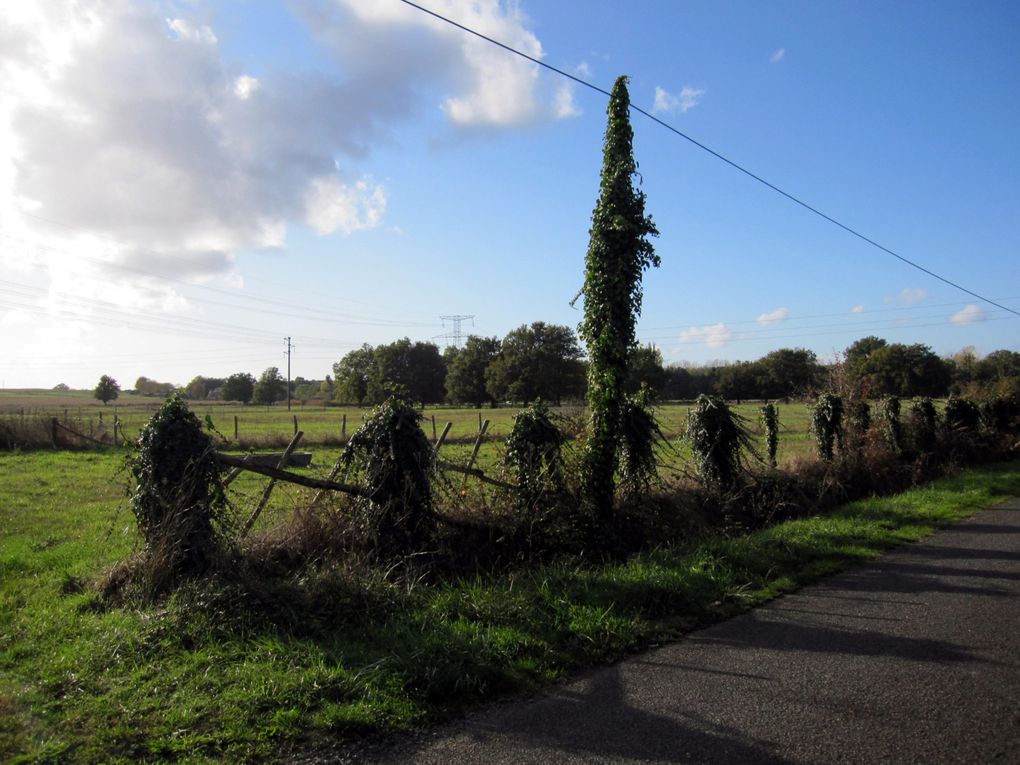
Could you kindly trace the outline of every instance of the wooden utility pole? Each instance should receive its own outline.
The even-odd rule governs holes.
[[[289,336],[285,338],[286,344],[287,366],[287,408],[289,412],[291,409],[291,384],[290,380],[291,372],[291,352],[293,347],[291,343],[291,337]]]

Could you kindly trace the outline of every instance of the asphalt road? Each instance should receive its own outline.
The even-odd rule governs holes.
[[[396,763],[821,763],[1020,763],[1020,500],[1014,500],[867,564],[667,646],[593,672],[529,701],[492,705],[454,724],[402,742],[395,748],[375,752],[369,760]]]

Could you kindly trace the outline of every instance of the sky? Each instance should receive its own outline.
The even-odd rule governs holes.
[[[285,337],[292,338],[291,375],[320,380],[347,351],[406,337],[449,345],[459,316],[461,333],[500,337],[522,324],[540,321],[577,326],[590,218],[598,191],[606,96],[462,32],[396,0],[41,2],[8,4],[0,18],[0,385],[6,388],[92,387],[103,373],[130,388],[139,376],[184,385],[193,377],[287,368]],[[900,255],[1009,309],[1020,310],[1020,6],[1014,2],[774,2],[421,0],[422,5],[606,90],[627,74],[632,104]],[[806,347],[827,360],[864,335],[931,346],[935,352],[1020,350],[1020,318],[916,270],[791,202],[655,122],[635,112],[632,116],[641,190],[661,236],[653,241],[662,266],[646,271],[638,340],[659,347],[668,363],[752,360],[780,347]]]

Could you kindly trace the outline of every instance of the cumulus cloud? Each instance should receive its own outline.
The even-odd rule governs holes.
[[[763,326],[769,326],[781,322],[789,317],[789,309],[785,307],[781,307],[770,313],[763,313],[757,317],[757,322]]]
[[[912,305],[921,301],[928,297],[928,291],[923,288],[905,288],[901,290],[899,297],[899,301],[906,305]]]
[[[856,305],[852,307],[850,312],[853,314],[859,314],[864,313],[865,309],[864,305]]]
[[[731,331],[723,322],[712,325],[706,325],[699,327],[691,327],[680,334],[680,340],[691,343],[702,342],[708,347],[713,348],[719,348],[725,346],[732,339],[733,335]]]
[[[774,64],[778,63],[784,60],[786,51],[781,47],[774,52],[770,57],[770,62]]]
[[[306,0],[301,7],[312,31],[349,65],[386,80],[380,85],[405,89],[408,79],[437,83],[456,92],[443,98],[439,106],[454,125],[464,128],[497,128],[575,116],[580,113],[567,99],[566,91],[550,80],[539,78],[539,67],[404,4],[339,0],[329,3]],[[527,28],[527,19],[515,3],[502,4],[499,0],[434,0],[428,6],[438,13],[540,60],[544,53],[539,39]]]
[[[685,85],[677,95],[672,94],[660,86],[656,85],[652,113],[685,113],[699,104],[705,92],[704,90]]]
[[[271,69],[254,74],[226,60],[214,29],[185,18],[164,18],[155,6],[122,0],[73,6],[44,1],[13,4],[0,19],[0,216],[4,228],[51,247],[49,262],[79,254],[113,266],[130,265],[189,279],[230,274],[239,251],[285,246],[290,225],[306,225],[321,234],[351,234],[383,224],[388,191],[360,168],[376,144],[392,140],[394,127],[425,108],[429,96],[456,127],[502,127],[578,115],[572,90],[538,75],[538,66],[520,61],[400,3],[300,0],[292,7],[336,65],[292,72]],[[539,57],[543,50],[515,5],[504,7],[497,0],[436,0],[435,9]]]
[[[960,325],[967,325],[986,320],[985,311],[977,305],[973,304],[968,304],[963,309],[951,315],[950,320],[953,324]]]

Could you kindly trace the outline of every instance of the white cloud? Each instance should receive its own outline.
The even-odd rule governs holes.
[[[757,317],[757,322],[763,326],[768,326],[783,321],[789,317],[789,309],[785,307],[781,307],[770,313],[763,313]]]
[[[960,325],[967,325],[986,320],[985,311],[980,307],[974,304],[969,304],[962,309],[951,316],[950,320],[953,324]]]
[[[32,41],[19,49],[0,48],[0,165],[0,218],[9,230],[15,220],[27,238],[113,264],[128,264],[185,278],[202,278],[231,271],[238,250],[284,246],[288,223],[307,222],[320,231],[353,231],[378,225],[385,209],[385,189],[360,180],[354,166],[387,131],[386,125],[411,113],[406,92],[379,95],[374,81],[340,80],[325,73],[268,73],[259,79],[234,71],[224,62],[212,30],[180,19],[162,20],[152,7],[116,0],[96,7],[33,3],[34,13],[0,21],[0,35]],[[17,214],[19,209],[63,225],[54,226]]]
[[[305,197],[306,221],[318,234],[328,234],[340,230],[347,234],[377,226],[381,220],[386,207],[386,194],[382,187],[363,179],[352,185],[346,185],[334,176],[326,176],[313,181]]]
[[[865,309],[864,305],[856,305],[852,307],[850,312],[853,314],[859,314],[864,313]]]
[[[554,116],[558,119],[563,119],[580,116],[582,112],[576,104],[574,100],[574,87],[571,83],[566,83],[557,89],[553,109]]]
[[[442,99],[441,109],[456,126],[466,128],[507,127],[576,114],[564,108],[564,98],[552,78],[539,78],[539,67],[404,4],[340,0],[329,5],[305,3],[302,10],[310,22],[309,27],[348,64],[383,81],[380,86],[406,91],[409,83],[436,83],[458,92]],[[527,27],[527,20],[515,3],[502,3],[498,0],[434,0],[428,6],[438,13],[540,60],[544,52],[538,39]]]
[[[705,92],[704,90],[688,86],[684,86],[678,95],[673,95],[660,86],[656,86],[652,113],[674,113],[678,111],[685,113],[699,104]]]
[[[716,324],[690,328],[681,333],[680,340],[687,342],[703,342],[707,347],[714,348],[719,348],[725,346],[732,338],[732,332],[727,328],[725,324],[720,322]]]
[[[781,47],[774,52],[770,57],[770,62],[774,64],[783,61],[786,53],[785,48]]]
[[[209,45],[214,45],[219,41],[209,26],[204,25],[196,26],[183,19],[167,19],[166,22],[168,27],[175,32],[178,38],[186,41]]]
[[[242,75],[235,79],[234,84],[234,93],[240,100],[247,100],[258,90],[260,83],[258,79],[247,75]]]
[[[923,288],[905,288],[900,292],[899,299],[900,302],[907,305],[912,305],[928,297],[928,291]]]
[[[501,127],[578,115],[572,89],[539,75],[537,66],[520,61],[400,3],[304,2],[291,6],[339,65],[295,72],[263,70],[256,79],[225,60],[213,29],[185,18],[163,18],[156,6],[121,0],[70,5],[42,1],[14,4],[0,16],[0,207],[3,228],[52,248],[47,261],[74,261],[79,272],[89,263],[71,252],[114,266],[126,264],[191,280],[230,275],[238,251],[285,246],[288,226],[300,222],[320,232],[353,232],[381,225],[387,206],[387,189],[367,179],[360,165],[377,143],[392,140],[395,125],[415,115],[426,92],[457,127]],[[492,0],[435,0],[436,10],[539,57],[543,50],[516,5]],[[147,279],[106,271],[139,286],[139,294],[156,295]],[[0,261],[24,254],[0,247]]]

